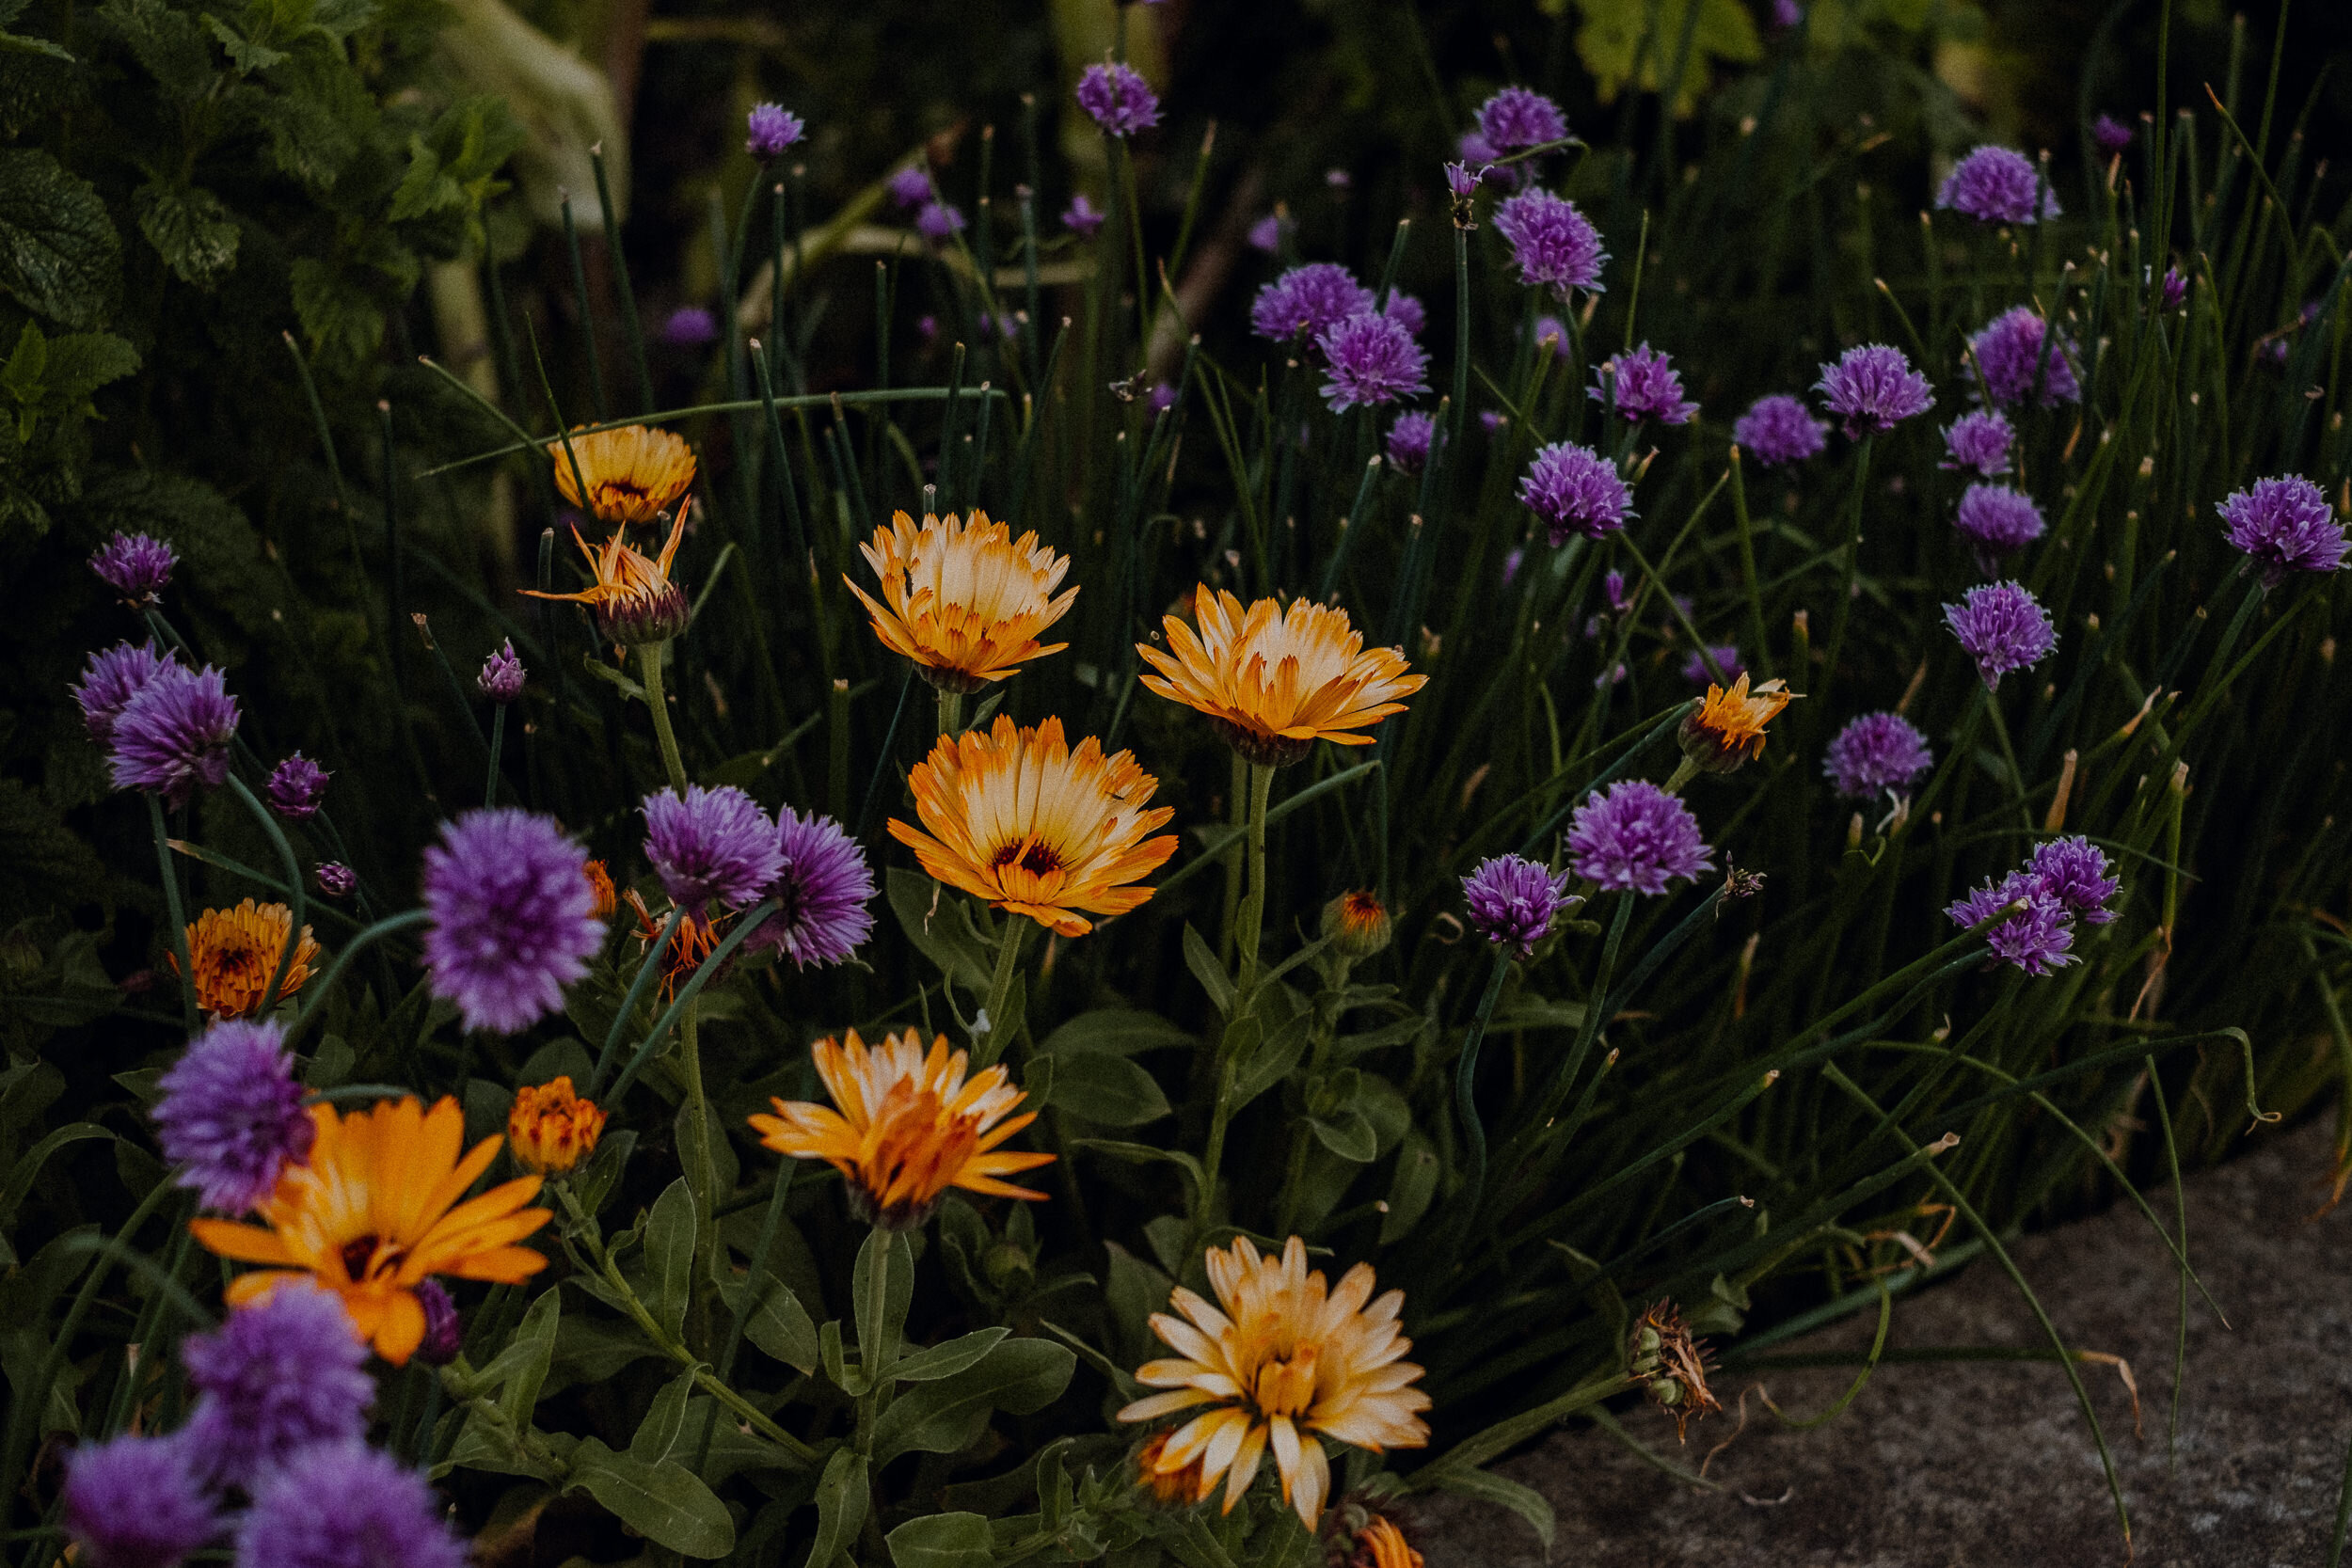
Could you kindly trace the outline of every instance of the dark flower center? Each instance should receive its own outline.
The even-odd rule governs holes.
[[[363,1282],[367,1278],[381,1243],[377,1236],[370,1234],[351,1240],[341,1248],[341,1256],[347,1275],[354,1283]],[[388,1266],[399,1257],[401,1249],[395,1246],[384,1248],[384,1261]]]
[[[1007,865],[1017,863],[1025,870],[1036,876],[1042,877],[1062,868],[1061,859],[1052,847],[1042,842],[1033,841],[1017,841],[1002,846],[991,856],[991,870],[1002,871]]]

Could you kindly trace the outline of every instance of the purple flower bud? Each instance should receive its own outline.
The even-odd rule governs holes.
[[[2102,152],[2111,156],[2121,152],[2129,147],[2135,138],[2133,128],[2102,112],[2095,119],[2091,133],[2093,140]]]
[[[500,705],[510,705],[520,698],[525,685],[526,672],[514,649],[511,639],[507,639],[485,660],[477,677],[478,689]]]
[[[1316,337],[1351,316],[1374,311],[1375,302],[1371,291],[1362,287],[1346,268],[1335,263],[1313,263],[1291,268],[1260,290],[1251,307],[1252,330],[1259,336],[1279,341],[1301,336]]]
[[[319,863],[314,871],[315,880],[321,892],[330,897],[339,898],[347,897],[356,890],[358,883],[357,874],[348,865],[336,862]]]
[[[1317,340],[1327,362],[1327,379],[1320,391],[1335,414],[1359,406],[1382,404],[1427,391],[1427,354],[1414,340],[1406,326],[1395,317],[1368,311],[1352,315],[1327,329]]]
[[[2188,281],[2177,266],[2169,266],[2160,283],[2160,301],[2162,309],[2169,311],[2180,309],[2185,301],[2188,291]]]
[[[782,807],[772,830],[783,868],[760,897],[776,900],[780,907],[747,940],[748,948],[770,950],[802,967],[837,964],[850,956],[871,934],[874,920],[868,908],[877,889],[864,850],[832,817]]]
[[[2023,404],[2034,398],[2038,387],[2041,405],[2047,407],[2061,402],[2080,402],[2081,393],[2063,341],[2052,345],[2044,356],[2045,323],[2031,308],[2019,306],[1997,317],[1970,340],[1970,350],[1991,401],[2001,404]]]
[[[1462,882],[1470,927],[1486,940],[1524,958],[1549,932],[1557,915],[1580,902],[1565,895],[1568,874],[1552,872],[1537,862],[1517,855],[1500,855],[1482,862]]]
[[[916,214],[915,227],[919,233],[935,243],[944,245],[966,227],[966,220],[958,208],[944,201],[934,200],[924,206]]]
[[[2117,916],[2106,905],[2120,891],[2120,880],[2108,875],[2110,865],[2105,853],[2083,836],[2054,839],[2036,847],[2028,868],[2070,912],[2095,926],[2111,923]]]
[[[1163,379],[1153,383],[1146,395],[1145,401],[1148,412],[1154,418],[1167,412],[1173,407],[1178,400],[1177,388]]]
[[[416,1287],[416,1294],[425,1315],[424,1335],[415,1354],[418,1359],[432,1367],[445,1366],[454,1361],[462,1351],[464,1335],[462,1319],[451,1293],[437,1278],[428,1277]]]
[[[1814,417],[1798,398],[1784,393],[1759,398],[1734,424],[1732,436],[1740,449],[1764,467],[1777,467],[1812,458],[1824,449],[1828,425]]]
[[[152,642],[135,644],[126,641],[89,656],[81,682],[73,689],[90,738],[103,744],[109,740],[117,718],[164,664],[177,662],[171,656],[158,654]]]
[[[1709,651],[1722,673],[1722,680],[1732,683],[1747,672],[1736,644],[1710,645]],[[1708,668],[1705,660],[1695,650],[1687,655],[1681,666],[1680,673],[1686,682],[1694,686],[1707,686],[1714,683],[1717,677]]]
[[[1804,12],[1796,0],[1772,0],[1772,25],[1777,29],[1784,30],[1795,27],[1804,20]]]
[[[1380,307],[1382,313],[1403,325],[1411,335],[1418,339],[1426,326],[1426,310],[1420,299],[1413,295],[1391,290],[1385,303]]]
[[[774,826],[747,793],[731,785],[711,789],[691,784],[683,797],[667,788],[645,797],[642,807],[646,825],[645,851],[673,902],[694,912],[711,899],[738,908],[755,903],[782,870]]]
[[[1979,560],[1989,575],[2002,558],[2042,535],[2047,528],[2041,507],[2028,496],[2010,488],[1979,483],[1970,486],[1961,499],[1954,519],[1955,530],[1975,546]]]
[[[658,340],[665,345],[689,349],[707,345],[718,340],[720,333],[718,319],[709,309],[695,304],[678,307],[668,315],[657,334]]]
[[[1571,288],[1601,293],[1600,276],[1608,258],[1597,230],[1572,203],[1540,189],[1529,189],[1508,198],[1495,211],[1494,225],[1512,248],[1523,284],[1550,287],[1565,299]]]
[[[798,116],[772,103],[763,103],[749,110],[745,151],[761,160],[771,160],[801,140],[805,134],[805,122]]]
[[[1398,416],[1387,436],[1386,451],[1389,463],[1406,474],[1418,474],[1426,464],[1436,438],[1437,427],[1435,417],[1426,413],[1411,412]]]
[[[174,807],[185,802],[198,784],[216,788],[228,776],[230,745],[239,720],[238,704],[226,693],[223,673],[209,666],[199,673],[169,661],[161,662],[112,721],[112,778],[117,788],[135,788],[160,795]]]
[[[1466,201],[1472,197],[1486,171],[1484,166],[1475,167],[1461,162],[1449,162],[1444,166],[1444,173],[1451,195],[1457,201]]]
[[[895,204],[902,209],[920,208],[932,200],[933,187],[931,177],[927,166],[917,164],[900,168],[890,177],[886,184],[887,193]]]
[[[1159,104],[1155,94],[1141,74],[1122,63],[1089,65],[1082,74],[1074,93],[1078,104],[1112,137],[1123,138],[1159,123]]]
[[[1990,952],[1995,957],[2036,977],[2075,960],[2068,956],[2074,937],[2065,906],[2031,871],[2015,871],[1997,883],[1989,882],[1946,909],[1947,916],[1963,927],[1974,927],[2020,898],[2026,900],[2026,908],[1986,932]]]
[[[63,1525],[81,1548],[78,1561],[87,1568],[173,1568],[221,1532],[223,1523],[203,1485],[188,1444],[177,1437],[131,1436],[77,1448],[69,1455],[63,1498]]]
[[[1248,242],[1251,247],[1270,256],[1278,253],[1287,226],[1280,213],[1268,213],[1252,224],[1248,233]]]
[[[1084,239],[1091,239],[1102,227],[1107,216],[1105,212],[1095,207],[1087,196],[1081,193],[1074,196],[1061,215],[1061,221],[1067,228]]]
[[[304,821],[316,815],[331,774],[297,751],[280,762],[269,776],[265,785],[265,797],[274,810],[291,821]]]
[[[300,1277],[281,1284],[260,1301],[233,1310],[220,1329],[184,1340],[182,1354],[191,1384],[200,1394],[184,1434],[198,1463],[220,1484],[250,1490],[270,1470],[312,1445],[362,1439],[377,1388],[364,1367],[370,1355],[340,1297]]]
[[[562,1006],[564,988],[585,974],[607,932],[594,913],[595,893],[583,869],[585,854],[550,818],[516,808],[474,810],[443,826],[441,840],[424,851],[423,904],[432,916],[422,942],[431,992],[457,1003],[466,1026],[513,1035]]]
[[[1631,780],[1613,784],[1605,797],[1596,791],[1574,814],[1567,838],[1574,871],[1607,891],[1634,891],[1652,897],[1665,893],[1670,879],[1692,879],[1712,867],[1711,851],[1705,843],[1694,816],[1681,800],[1646,781]]]
[[[134,606],[155,603],[164,588],[167,586],[178,557],[171,546],[148,534],[116,532],[106,545],[89,558],[90,570]]]
[[[1565,119],[1558,104],[1544,95],[1525,87],[1513,87],[1501,89],[1483,103],[1477,114],[1478,134],[1496,153],[1503,155],[1566,139],[1569,132]]]
[[[182,1056],[157,1082],[163,1095],[151,1112],[163,1153],[177,1168],[174,1182],[198,1194],[205,1207],[231,1214],[244,1214],[272,1194],[284,1169],[308,1162],[315,1132],[278,1023],[229,1021],[215,1023],[191,1040]]]

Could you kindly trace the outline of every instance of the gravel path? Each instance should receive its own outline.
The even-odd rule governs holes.
[[[1812,1432],[1784,1429],[1750,1397],[1746,1429],[1709,1466],[1723,1492],[1700,1492],[1661,1474],[1590,1426],[1565,1431],[1500,1468],[1549,1499],[1561,1522],[1550,1562],[1584,1568],[2038,1568],[2133,1563],[2138,1568],[2317,1568],[2327,1560],[2352,1407],[2352,1205],[2308,1222],[2330,1152],[2331,1127],[2317,1124],[2264,1137],[2247,1155],[2187,1182],[2191,1261],[2234,1327],[2226,1330],[2192,1297],[2188,1364],[2181,1393],[2177,1467],[2168,1466],[2166,1429],[2173,1384],[2176,1278],[2164,1247],[2132,1205],[2024,1242],[2013,1255],[2071,1345],[2124,1356],[2138,1381],[2146,1437],[2135,1440],[2130,1396],[2113,1366],[2081,1368],[2116,1457],[2132,1519],[2132,1549],[2120,1529],[2090,1434],[2059,1368],[2052,1363],[1883,1364],[1844,1417]],[[2045,1342],[2021,1295],[1989,1259],[1898,1307],[1889,1346],[2030,1346]],[[1532,1531],[1515,1517],[1460,1498],[1430,1503],[1416,1534],[1431,1568],[1533,1568],[1546,1560]],[[1854,1375],[1849,1368],[1724,1375],[1716,1385],[1727,1413],[1692,1427],[1689,1448],[1676,1451],[1669,1420],[1645,1407],[1626,1418],[1635,1436],[1693,1465],[1735,1429],[1737,1395],[1762,1380],[1782,1408],[1799,1417],[1828,1408]],[[1875,1314],[1779,1350],[1867,1348]],[[2169,1219],[2169,1190],[2150,1201]]]

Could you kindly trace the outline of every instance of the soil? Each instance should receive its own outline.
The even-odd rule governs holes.
[[[2138,1386],[2143,1435],[2135,1438],[2132,1397],[2113,1364],[2079,1365],[2112,1450],[2131,1521],[2126,1543],[2090,1429],[2056,1362],[1883,1363],[1842,1417],[1810,1432],[1783,1427],[1755,1394],[1759,1382],[1792,1418],[1827,1410],[1853,1381],[1853,1367],[1724,1374],[1715,1384],[1725,1413],[1692,1426],[1688,1446],[1677,1449],[1670,1419],[1645,1406],[1623,1418],[1627,1432],[1661,1454],[1694,1468],[1740,1426],[1736,1402],[1747,1391],[1745,1428],[1706,1467],[1722,1491],[1701,1491],[1653,1467],[1602,1431],[1580,1424],[1498,1467],[1548,1498],[1560,1521],[1549,1561],[1582,1568],[2316,1568],[2328,1561],[2352,1415],[2352,1204],[2312,1220],[2332,1153],[2329,1126],[2263,1134],[2243,1157],[2186,1182],[2190,1260],[2232,1324],[2229,1329],[2192,1293],[2175,1450],[2169,1459],[2179,1275],[2145,1217],[2131,1204],[2021,1242],[2011,1253],[2070,1346],[2123,1357]],[[1889,1347],[2046,1345],[2024,1297],[1995,1262],[1986,1259],[1898,1305]],[[1548,1560],[1532,1529],[1517,1516],[1465,1498],[1430,1501],[1415,1534],[1431,1568],[1532,1568]],[[1876,1313],[1774,1349],[1779,1352],[1867,1349]],[[2149,1199],[2169,1224],[2174,1206],[2169,1190]]]

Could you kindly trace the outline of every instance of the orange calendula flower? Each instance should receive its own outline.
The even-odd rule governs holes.
[[[642,424],[597,431],[577,430],[547,446],[557,485],[565,499],[607,522],[623,525],[652,521],[684,497],[696,476],[696,460],[689,445],[676,435]]]
[[[776,1115],[748,1118],[768,1148],[794,1158],[825,1160],[843,1174],[857,1218],[888,1228],[912,1228],[924,1224],[949,1188],[1035,1201],[1045,1196],[1000,1179],[1051,1163],[1053,1155],[998,1151],[998,1147],[1035,1119],[1036,1112],[1010,1115],[1026,1096],[1010,1085],[1009,1069],[997,1064],[966,1080],[968,1057],[937,1036],[927,1054],[917,1030],[910,1029],[869,1050],[852,1029],[843,1044],[828,1037],[812,1046],[813,1062],[834,1105],[771,1100]]]
[[[1351,1551],[1343,1560],[1345,1568],[1424,1568],[1423,1555],[1411,1546],[1403,1532],[1393,1521],[1384,1515],[1374,1513],[1354,1534]]]
[[[273,1194],[259,1206],[262,1227],[212,1218],[190,1221],[196,1240],[224,1258],[265,1266],[231,1280],[226,1294],[231,1307],[250,1306],[290,1280],[309,1279],[340,1296],[360,1337],[392,1365],[404,1364],[423,1339],[427,1319],[416,1288],[433,1275],[516,1285],[546,1267],[545,1256],[516,1243],[547,1224],[549,1210],[525,1207],[539,1192],[543,1179],[534,1175],[503,1183],[462,1204],[458,1201],[496,1157],[501,1139],[490,1136],[460,1158],[465,1117],[455,1099],[445,1097],[428,1110],[414,1097],[405,1097],[344,1116],[329,1103],[310,1107],[315,1134],[308,1164],[287,1168]]]
[[[670,579],[669,572],[683,531],[685,514],[681,508],[657,558],[649,558],[626,542],[626,529],[618,529],[602,547],[591,547],[574,527],[575,539],[591,564],[596,581],[588,590],[562,594],[523,590],[526,596],[587,604],[593,610],[600,634],[623,647],[663,641],[685,630],[691,610],[682,588]]]
[[[1404,1293],[1392,1290],[1374,1301],[1375,1271],[1359,1263],[1330,1291],[1321,1271],[1309,1272],[1304,1242],[1294,1235],[1279,1258],[1262,1257],[1247,1237],[1205,1255],[1217,1306],[1179,1286],[1170,1297],[1178,1315],[1153,1314],[1151,1326],[1178,1356],[1147,1363],[1135,1373],[1138,1383],[1166,1390],[1133,1402],[1119,1412],[1121,1421],[1144,1421],[1200,1406],[1210,1406],[1176,1430],[1154,1462],[1160,1473],[1172,1474],[1199,1463],[1198,1501],[1224,1479],[1228,1513],[1252,1481],[1269,1447],[1276,1460],[1283,1497],[1312,1529],[1329,1490],[1329,1466],[1317,1434],[1373,1450],[1426,1446],[1429,1431],[1418,1413],[1430,1407],[1429,1396],[1412,1387],[1422,1369],[1401,1359],[1411,1345],[1397,1327]]]
[[[1158,784],[1124,751],[1106,757],[1093,736],[1070,751],[1058,718],[1027,729],[1000,714],[991,732],[940,737],[930,755],[909,775],[921,829],[893,817],[888,831],[914,850],[927,875],[1066,936],[1083,935],[1092,925],[1078,911],[1104,916],[1128,912],[1151,898],[1152,888],[1126,885],[1162,866],[1178,846],[1175,836],[1146,837],[1172,819],[1171,808],[1145,809]]]
[[[245,1018],[260,1011],[290,934],[292,918],[289,907],[278,903],[259,905],[248,896],[232,909],[209,909],[185,928],[199,1006],[215,1019]],[[306,984],[320,948],[307,924],[302,930],[281,988],[280,999],[293,996]],[[169,956],[174,972],[179,972],[178,955]]]
[[[606,1115],[595,1102],[576,1097],[571,1077],[562,1074],[545,1085],[518,1088],[507,1121],[507,1145],[516,1163],[528,1170],[544,1175],[562,1175],[574,1169],[595,1151],[606,1122]]]
[[[1331,940],[1335,949],[1351,960],[1366,959],[1388,948],[1392,938],[1392,918],[1372,890],[1352,890],[1336,896],[1324,907],[1321,923],[1322,934]]]
[[[1140,677],[1148,689],[1209,716],[1222,739],[1252,764],[1281,766],[1300,760],[1318,738],[1347,745],[1370,745],[1372,736],[1358,732],[1405,709],[1399,699],[1420,689],[1428,677],[1411,673],[1400,650],[1365,647],[1344,611],[1297,599],[1285,608],[1269,597],[1245,607],[1233,594],[1198,586],[1194,603],[1198,632],[1175,615],[1163,618],[1168,648],[1136,644],[1151,671]]]
[[[903,510],[859,548],[880,581],[883,602],[877,602],[845,576],[844,579],[866,610],[878,639],[911,662],[926,682],[949,692],[968,693],[1016,673],[1020,663],[1063,650],[1068,644],[1040,645],[1037,634],[1062,617],[1079,592],[1075,587],[1053,595],[1070,567],[1069,559],[1040,544],[1034,531],[1013,540],[1009,527],[977,512],[967,520],[926,515],[919,529]]]
[[[589,859],[584,863],[583,871],[594,895],[594,917],[600,920],[608,920],[618,911],[614,886],[605,863],[601,859]]]
[[[1682,750],[1692,765],[1706,772],[1727,773],[1761,754],[1766,743],[1766,726],[1796,697],[1779,678],[1767,681],[1751,691],[1748,673],[1742,672],[1728,689],[1711,684],[1700,707],[1684,718],[1677,735]]]

